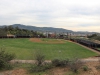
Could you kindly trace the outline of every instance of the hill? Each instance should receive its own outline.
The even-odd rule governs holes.
[[[0,26],[0,28],[7,26],[11,26],[15,28],[15,27],[19,27],[20,29],[24,29],[36,31],[38,31],[42,32],[40,31],[44,32],[48,31],[49,32],[57,32],[57,33],[70,32],[76,34],[94,34],[99,32],[94,32],[82,31],[78,31],[76,32],[71,30],[60,28],[46,27],[39,27],[28,25],[18,24],[14,24],[12,25],[4,25]]]
[[[19,24],[12,24],[14,25],[9,25],[13,27],[18,27],[22,29],[24,29],[36,31],[40,31],[44,32],[46,31],[55,32],[59,32],[57,33],[62,32],[74,32],[72,30],[62,29],[64,28],[59,28],[47,27],[42,27],[30,26]],[[4,27],[8,25],[4,25],[0,26],[0,27]]]

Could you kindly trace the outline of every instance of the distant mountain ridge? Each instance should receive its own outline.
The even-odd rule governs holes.
[[[74,32],[72,30],[62,29],[64,28],[59,28],[47,27],[42,27],[30,26],[19,24],[14,24],[9,26],[16,27],[18,27],[22,29],[26,29],[35,31],[39,31],[46,32],[46,31],[51,32],[59,32],[57,33],[62,32]],[[4,26],[0,26],[1,27],[5,27],[6,25],[2,25]],[[7,26],[8,26],[8,25],[7,25]]]
[[[58,33],[69,32],[77,34],[94,34],[98,32],[94,32],[82,31],[78,31],[76,32],[74,31],[61,28],[57,28],[49,27],[41,27],[31,26],[20,24],[14,24],[12,25],[4,25],[0,26],[0,28],[7,26],[18,27],[21,29],[24,29],[36,31],[41,31],[39,32],[43,31],[41,32],[47,32],[45,31],[50,32],[57,32]]]

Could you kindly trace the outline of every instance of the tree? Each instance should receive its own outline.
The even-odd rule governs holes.
[[[92,38],[97,36],[97,34],[93,34],[89,36],[88,37],[88,38]]]
[[[11,31],[15,29],[10,25],[9,27],[8,25],[8,30]]]
[[[2,37],[7,36],[7,32],[2,28],[0,28],[0,37],[4,38]]]
[[[15,58],[15,56],[16,55],[12,54],[5,52],[5,51],[2,47],[0,50],[0,69],[9,69],[11,67],[9,61]]]

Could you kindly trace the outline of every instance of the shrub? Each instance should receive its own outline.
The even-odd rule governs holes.
[[[31,72],[39,72],[44,71],[44,67],[43,66],[31,65],[30,69],[28,70]]]
[[[52,60],[53,67],[54,66],[59,66],[60,59],[59,61],[59,59],[56,59]]]
[[[64,67],[68,65],[69,61],[69,59],[65,60],[55,59],[53,60],[52,61],[52,65],[56,67]]]
[[[52,68],[52,64],[50,63],[43,62],[45,61],[44,57],[45,59],[45,55],[40,51],[36,51],[34,55],[36,62],[36,64],[32,64],[30,67],[29,71],[32,72],[41,72],[46,70]]]
[[[83,66],[83,71],[88,71],[89,70],[88,66]]]
[[[44,65],[46,70],[49,69],[51,69],[53,67],[51,63],[45,63]]]
[[[70,62],[69,65],[70,69],[74,72],[77,73],[79,69],[80,68],[84,65],[83,64],[79,59],[76,58]]]
[[[47,70],[52,68],[52,65],[50,63],[43,65],[39,66],[35,65],[31,65],[29,71],[32,72],[43,72]]]
[[[10,69],[11,67],[10,63],[8,62],[11,60],[15,58],[15,56],[16,55],[12,54],[5,52],[6,51],[1,48],[0,51],[0,69]]]
[[[37,66],[40,66],[44,63],[45,59],[45,55],[40,51],[36,51],[34,55],[36,62]]]

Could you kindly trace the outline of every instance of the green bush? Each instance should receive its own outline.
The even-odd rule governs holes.
[[[83,71],[88,71],[89,70],[88,66],[83,66]]]
[[[44,65],[46,70],[49,69],[51,69],[53,67],[51,63],[45,63]]]
[[[68,66],[69,60],[70,59],[65,60],[55,59],[53,60],[52,61],[52,65],[56,67],[63,67]]]
[[[41,66],[44,62],[45,60],[45,56],[41,51],[37,50],[34,55],[34,57],[36,61],[37,66]]]
[[[31,72],[39,72],[44,71],[44,67],[43,66],[31,65],[30,69],[28,70]]]
[[[9,62],[11,62],[9,61],[15,58],[15,56],[16,55],[12,54],[5,52],[6,51],[1,48],[0,51],[0,69],[11,69],[12,68]]]
[[[34,55],[36,62],[37,63],[33,64],[29,67],[29,71],[32,72],[42,72],[51,68],[52,68],[52,64],[50,63],[46,63],[45,60],[45,56],[42,52],[37,50]]]
[[[49,64],[41,65],[42,66],[35,65],[31,65],[29,69],[30,72],[43,72],[47,70],[52,68],[52,66],[49,62]]]
[[[9,70],[13,69],[13,65],[9,63],[6,63],[4,68],[5,70]]]

